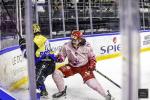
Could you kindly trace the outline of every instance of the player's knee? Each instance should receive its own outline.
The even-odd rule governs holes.
[[[89,85],[87,84],[89,87],[96,91],[98,90],[98,87],[93,85]]]
[[[94,81],[96,79],[90,79],[85,82],[85,83],[94,90],[97,91],[98,91],[99,88],[98,85],[96,85]]]
[[[55,70],[52,75],[53,78],[62,77],[63,77],[63,75],[61,71],[59,70]]]
[[[92,88],[96,91],[98,91],[98,87],[96,86],[92,86]]]

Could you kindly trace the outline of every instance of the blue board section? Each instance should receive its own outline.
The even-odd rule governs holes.
[[[84,35],[85,39],[87,37],[91,37],[104,36],[116,35],[120,35],[120,32],[113,32],[111,33],[99,33],[91,35]],[[3,54],[11,51],[19,48],[19,46],[17,45],[15,46],[9,47],[2,50],[0,50],[0,55],[2,55]],[[67,40],[71,39],[68,37],[63,38],[51,39],[50,38],[49,42],[53,42],[58,41]],[[150,32],[150,30],[140,30],[140,32]]]
[[[17,45],[15,46],[10,47],[0,50],[0,55],[4,54],[4,53],[12,51],[19,48],[19,46]]]
[[[16,99],[4,91],[5,90],[0,89],[0,100],[16,100]]]

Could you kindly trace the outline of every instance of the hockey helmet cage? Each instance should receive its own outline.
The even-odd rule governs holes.
[[[41,32],[40,26],[37,24],[33,24],[33,33]]]

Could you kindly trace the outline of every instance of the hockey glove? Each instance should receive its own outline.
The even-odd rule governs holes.
[[[56,57],[57,58],[57,62],[63,62],[64,60],[62,56],[58,54]]]
[[[88,70],[90,71],[94,71],[94,70],[96,67],[96,61],[93,59],[92,58],[89,62]]]
[[[26,49],[26,40],[24,38],[20,38],[19,41],[19,45],[21,50],[24,51],[22,50]]]

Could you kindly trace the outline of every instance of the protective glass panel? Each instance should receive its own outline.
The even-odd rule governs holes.
[[[42,73],[40,81],[44,82],[46,90],[47,92],[43,92],[43,96],[48,94],[47,99],[52,99],[56,97],[52,94],[58,93],[63,95],[60,99],[62,100],[66,98],[72,100],[97,100],[102,99],[109,98],[109,93],[117,100],[122,100],[121,96],[122,90],[122,81],[123,77],[122,75],[124,68],[122,68],[121,43],[120,29],[119,10],[119,0],[91,0],[91,4],[89,7],[89,0],[49,0],[51,5],[48,5],[48,0],[38,0],[37,5],[37,11],[36,8],[35,0],[32,0],[33,16],[33,23],[38,22],[43,36],[40,40],[35,40],[38,45],[36,48],[35,55],[54,53],[54,55],[51,60],[54,63],[40,63],[36,64],[36,68],[40,69],[44,66],[51,66],[56,63],[56,72],[59,67],[63,74],[58,72],[54,73],[52,78],[52,73],[48,73],[52,68],[44,70],[42,68]],[[24,1],[26,0],[21,0],[21,19],[17,18],[17,13],[19,17],[20,12],[16,10],[16,6],[17,0],[3,0],[5,4],[1,3],[2,5],[0,9],[1,13],[0,14],[0,33],[1,37],[0,44],[0,64],[1,68],[0,75],[0,91],[1,88],[10,93],[17,99],[22,100],[27,100],[29,99],[27,63],[27,60],[20,49],[18,45],[18,37],[16,29],[16,24],[22,24],[18,28],[20,33],[22,33],[24,38],[26,36],[25,31],[25,9]],[[150,74],[149,68],[150,64],[148,61],[150,46],[150,4],[149,0],[139,0],[140,24],[140,31],[141,46],[140,63],[141,67],[140,69],[141,73],[140,79],[141,85],[140,89],[145,89],[139,91],[146,91],[150,89],[150,82],[148,77]],[[78,51],[74,49],[72,44],[66,47],[63,45],[71,41],[70,36],[72,31],[77,29],[79,27],[80,32],[83,32],[83,39],[80,45],[84,45],[85,41],[91,45],[86,44],[88,47],[84,49],[82,48]],[[92,55],[95,54],[96,64],[89,61],[87,57]],[[64,79],[65,84],[63,84],[62,76],[68,77]],[[72,65],[64,67],[62,67],[70,62]],[[49,20],[51,22],[52,34],[50,31],[50,24]],[[83,69],[77,68],[82,66],[79,65],[85,65]],[[85,64],[88,62],[93,64],[90,66]],[[93,29],[93,34],[91,34],[91,24]],[[65,57],[62,57],[56,54],[61,54],[65,56]],[[40,73],[40,70],[35,70],[38,71],[36,75]],[[51,8],[51,12],[49,14],[49,7]],[[50,37],[51,33],[53,39],[49,39]],[[51,19],[49,19],[49,15],[51,15]],[[48,61],[51,59],[43,59]],[[66,91],[67,91],[67,95],[65,96]],[[90,11],[90,7],[91,5],[91,13]],[[93,56],[90,58],[93,60]],[[72,68],[73,65],[76,68]],[[96,67],[95,71],[94,69],[95,65]],[[92,14],[90,17],[90,13]],[[47,39],[43,38],[46,37]],[[1,93],[0,98],[1,100]],[[44,100],[46,99],[42,98]]]
[[[0,99],[5,100],[11,100],[20,99],[29,100],[28,80],[28,71],[27,60],[22,53],[22,52],[18,45],[19,43],[18,38],[18,34],[24,35],[24,11],[24,5],[23,0],[1,0],[0,15],[0,64],[1,68],[0,73]]]

